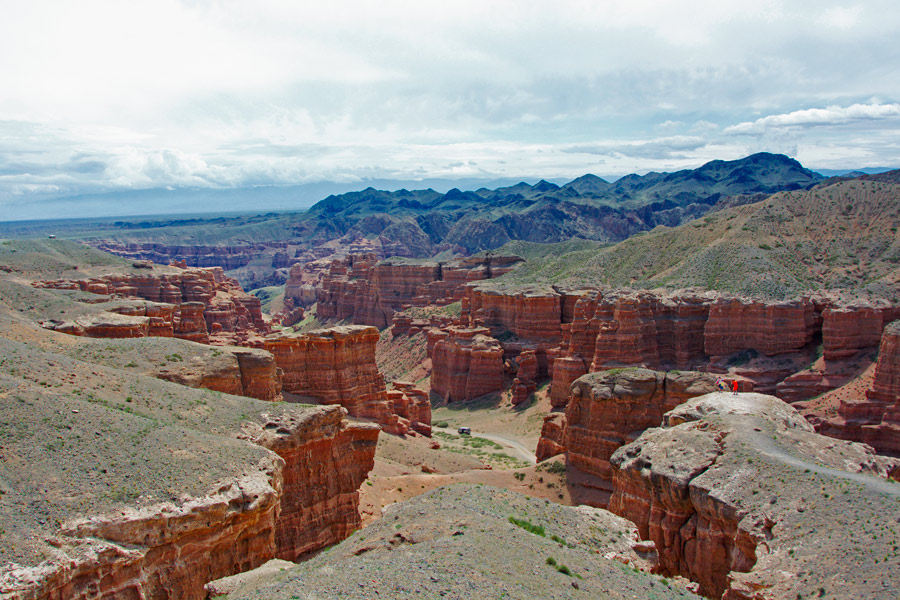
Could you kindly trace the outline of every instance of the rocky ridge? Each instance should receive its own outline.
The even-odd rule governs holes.
[[[898,526],[880,517],[893,511],[900,497],[900,485],[885,478],[897,472],[897,460],[876,456],[868,446],[820,436],[793,408],[774,397],[757,394],[716,393],[695,398],[666,414],[662,428],[646,430],[636,441],[617,450],[610,459],[614,472],[614,490],[609,509],[637,524],[642,538],[654,541],[659,552],[661,573],[682,574],[699,583],[702,594],[732,600],[822,597],[887,598],[898,594]]]

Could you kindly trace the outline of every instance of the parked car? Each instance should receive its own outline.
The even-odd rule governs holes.
[[[471,431],[470,427],[459,427],[458,430],[458,434],[461,435],[471,435]]]

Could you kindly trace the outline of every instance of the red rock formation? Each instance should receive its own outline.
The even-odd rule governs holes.
[[[547,459],[565,452],[564,440],[566,423],[565,413],[549,413],[544,418],[540,437],[536,451],[537,462],[541,462]]]
[[[621,446],[635,439],[643,430],[660,425],[664,414],[689,398],[715,391],[716,376],[710,374],[691,372],[676,372],[666,373],[636,368],[587,374],[575,381],[571,388],[571,396],[566,409],[565,435],[561,445],[566,448],[568,466],[573,475],[569,480],[576,482],[569,487],[582,498],[583,502],[597,506],[605,506],[612,489],[613,478],[609,458]]]
[[[518,405],[524,402],[536,391],[539,366],[538,358],[535,350],[531,349],[521,351],[515,359],[516,367],[516,376],[513,382],[512,389],[513,392],[511,401],[513,405]]]
[[[377,368],[375,360],[375,346],[380,336],[376,328],[364,326],[344,326],[313,331],[305,334],[275,334],[264,339],[265,349],[272,353],[278,366],[283,370],[283,390],[293,394],[313,397],[326,404],[339,404],[347,409],[352,416],[372,419],[381,424],[388,433],[405,434],[393,409],[393,403],[388,397],[383,377]]]
[[[224,332],[251,331],[257,334],[264,334],[270,331],[262,316],[259,299],[244,292],[236,281],[225,276],[220,267],[205,269],[173,269],[169,272],[118,274],[76,281],[54,281],[36,282],[34,286],[59,289],[79,289],[93,293],[130,298],[140,298],[154,302],[176,305],[170,323],[161,315],[156,315],[157,321],[148,324],[150,335],[168,335],[170,324],[173,336],[198,341],[204,341],[206,333],[218,325],[217,330]],[[202,303],[205,327],[197,321],[197,303]],[[181,314],[183,305],[185,314]]]
[[[842,400],[838,410],[839,417],[820,423],[819,432],[838,438],[867,443],[881,453],[900,455],[900,321],[895,321],[885,328],[882,337],[872,387],[866,393],[866,398],[850,398]]]
[[[746,349],[753,349],[768,356],[801,350],[813,340],[817,320],[813,302],[806,298],[792,301],[776,302],[767,302],[734,298],[721,298],[710,305],[709,318],[705,330],[705,350],[713,359]]]
[[[410,429],[427,437],[431,437],[431,406],[428,393],[415,387],[412,383],[396,381],[392,384],[394,389],[388,391],[388,397],[392,401],[394,413],[398,415],[402,424]]]
[[[252,569],[277,556],[293,560],[305,554],[339,542],[360,526],[357,490],[373,466],[378,426],[348,423],[343,417],[347,412],[339,407],[319,407],[296,410],[290,408],[259,423],[246,421],[240,437],[272,450],[257,466],[245,465],[249,472],[219,486],[209,496],[139,509],[126,508],[110,514],[64,523],[54,541],[53,555],[41,564],[29,567],[6,565],[0,569],[0,593],[11,600],[82,598],[172,598],[200,600],[207,596],[203,586],[210,580]]]
[[[822,312],[822,330],[824,357],[829,360],[851,357],[861,351],[870,349],[879,345],[884,327],[894,319],[900,318],[900,308],[882,305],[861,304],[826,308]]]
[[[606,367],[627,366],[641,366],[654,367],[660,365],[660,359],[656,323],[653,312],[653,297],[648,295],[618,297],[614,302],[611,318],[607,320],[601,317],[591,367],[592,372]],[[609,314],[608,309],[602,312]]]
[[[463,315],[468,316],[471,325],[487,327],[499,333],[505,330],[522,339],[553,345],[559,345],[562,335],[561,327],[562,319],[562,296],[552,288],[535,286],[519,289],[512,293],[502,293],[489,288],[469,286],[466,290],[465,300],[463,304]]]
[[[449,327],[447,331],[448,337],[437,341],[432,352],[433,367],[431,379],[431,389],[447,402],[472,399],[483,395],[501,390],[503,378],[503,350],[497,340],[489,336],[489,330],[485,328],[473,328]]]
[[[214,356],[203,361],[193,360],[188,363],[167,364],[153,373],[156,377],[191,387],[205,388],[225,393],[256,398],[269,401],[281,400],[281,374],[271,353],[262,350],[246,348],[225,347]]]
[[[614,470],[614,490],[609,509],[637,524],[641,537],[653,541],[659,553],[661,573],[686,576],[699,584],[702,595],[729,600],[806,598],[851,596],[873,598],[884,597],[884,567],[874,555],[895,544],[898,534],[872,530],[866,524],[878,519],[885,506],[896,505],[896,486],[883,480],[898,465],[895,460],[879,458],[863,444],[839,443],[814,433],[810,425],[789,405],[769,395],[717,393],[695,398],[666,414],[664,428],[647,430],[634,442],[617,450],[610,460]]]
[[[333,261],[329,273],[322,278],[321,287],[317,294],[317,316],[322,319],[350,320],[355,323],[373,325],[382,329],[389,325],[395,312],[412,305],[420,306],[451,303],[462,298],[466,282],[495,277],[509,271],[520,259],[516,257],[475,257],[443,263],[391,259],[375,264],[375,254],[367,255],[352,255],[345,259]]]
[[[561,357],[554,360],[550,399],[551,405],[555,408],[565,407],[569,400],[570,388],[573,382],[583,375],[588,374],[588,369],[581,357]]]
[[[272,416],[259,428],[245,427],[246,435],[255,442],[277,453],[284,460],[283,490],[280,496],[280,509],[275,531],[275,557],[293,561],[310,552],[338,542],[360,527],[361,521],[358,510],[360,486],[373,466],[379,428],[373,425],[348,423],[344,418],[346,410],[339,407],[321,407],[312,415],[299,417],[291,413]]]
[[[205,309],[205,303],[194,301],[190,301],[179,304],[179,310],[173,319],[174,325],[174,335],[179,338],[205,344],[209,342],[209,337],[203,313]]]

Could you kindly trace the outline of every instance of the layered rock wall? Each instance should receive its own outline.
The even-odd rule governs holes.
[[[609,459],[618,448],[632,441],[648,428],[659,426],[663,419],[663,414],[690,398],[715,391],[715,375],[693,372],[674,372],[668,373],[636,368],[587,374],[575,381],[571,388],[571,398],[566,408],[564,436],[561,444],[566,450],[567,466],[578,473],[576,487],[581,487],[588,503],[604,507],[612,490],[613,474]]]
[[[488,327],[508,351],[511,346],[536,348],[540,356],[550,357],[546,373],[552,377],[551,401],[555,407],[565,406],[570,384],[582,374],[616,367],[639,366],[656,369],[730,371],[753,383],[756,389],[777,390],[792,402],[807,399],[844,383],[854,375],[843,362],[874,351],[885,323],[896,316],[900,308],[876,303],[842,304],[831,298],[803,298],[787,301],[764,301],[712,293],[563,290],[549,286],[504,290],[491,285],[474,285],[466,288],[461,321],[472,327]],[[825,361],[821,369],[807,370],[821,343]],[[777,365],[764,362],[767,357],[778,357]],[[803,373],[779,385],[802,369]],[[504,341],[511,333],[516,339],[510,342]],[[763,359],[743,367],[758,356]]]
[[[498,341],[490,336],[487,328],[473,328],[450,327],[446,329],[447,337],[436,340],[432,353],[433,369],[431,379],[431,390],[447,402],[473,399],[489,393],[501,391],[503,381],[503,350]]]
[[[842,400],[838,410],[838,417],[821,423],[818,431],[831,436],[867,443],[881,453],[900,456],[900,321],[894,321],[885,328],[882,336],[872,385],[863,398],[851,396]]]
[[[145,304],[147,312],[148,328],[146,335],[172,336],[202,342],[208,341],[208,332],[225,332],[237,337],[250,333],[264,335],[270,331],[262,316],[260,300],[244,292],[236,281],[225,276],[220,267],[205,269],[188,269],[172,272],[117,274],[81,280],[37,281],[34,286],[55,289],[77,289],[95,294],[126,298],[139,298],[160,304],[175,305],[172,310]]]
[[[373,466],[379,428],[372,424],[349,423],[344,418],[346,410],[339,407],[321,407],[310,417],[300,418],[289,413],[270,418],[260,429],[248,429],[247,434],[255,442],[275,452],[284,460],[282,492],[280,496],[280,508],[274,534],[274,557],[294,561],[306,554],[341,541],[360,527],[359,502],[359,488]]]
[[[200,600],[207,596],[203,585],[212,580],[249,570],[277,557],[295,560],[305,554],[339,542],[360,526],[357,490],[373,466],[379,428],[375,425],[347,423],[341,407],[320,407],[298,411],[286,411],[259,422],[245,422],[240,437],[273,450],[257,467],[245,466],[251,472],[224,483],[209,496],[139,509],[125,508],[114,513],[63,523],[55,542],[56,556],[39,565],[25,568],[9,564],[0,569],[0,591],[5,599],[22,600],[85,598],[148,598]]]
[[[849,593],[856,598],[880,598],[893,594],[883,582],[897,568],[881,563],[881,553],[895,544],[899,534],[869,527],[884,507],[897,504],[896,484],[885,480],[897,467],[897,461],[876,456],[868,446],[821,437],[792,407],[776,398],[757,394],[716,393],[693,399],[666,414],[662,428],[646,430],[636,441],[617,450],[610,459],[615,482],[609,509],[637,524],[641,537],[653,541],[659,553],[661,573],[683,575],[698,583],[704,596],[732,600],[843,597]]]
[[[265,349],[273,354],[277,365],[283,372],[283,390],[293,394],[313,397],[326,404],[339,404],[348,410],[351,416],[372,419],[382,425],[388,433],[405,434],[391,400],[388,396],[384,380],[375,363],[375,347],[379,337],[378,330],[373,327],[355,325],[313,331],[305,334],[282,334],[269,336],[264,340]]]
[[[323,277],[317,295],[317,315],[324,320],[349,320],[353,323],[371,325],[381,328],[390,325],[394,313],[406,307],[447,304],[462,299],[465,283],[496,277],[507,272],[522,259],[515,257],[490,256],[461,259],[445,263],[387,260],[376,264],[375,255],[352,255],[344,259],[333,262],[327,275]]]

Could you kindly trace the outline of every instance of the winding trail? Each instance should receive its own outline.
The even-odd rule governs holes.
[[[494,434],[477,431],[472,432],[473,437],[480,437],[498,443],[508,450],[512,450],[515,457],[525,461],[531,464],[536,464],[537,460],[536,455],[523,444],[517,441]],[[455,430],[451,428],[440,428],[434,427],[434,430],[440,431],[451,434],[456,434]]]
[[[774,443],[768,436],[750,431],[743,431],[742,436],[756,446],[759,451],[772,457],[785,464],[799,468],[803,468],[820,474],[852,481],[874,491],[891,496],[900,497],[900,484],[891,480],[886,480],[869,474],[849,472],[828,467],[800,458],[787,452]]]

